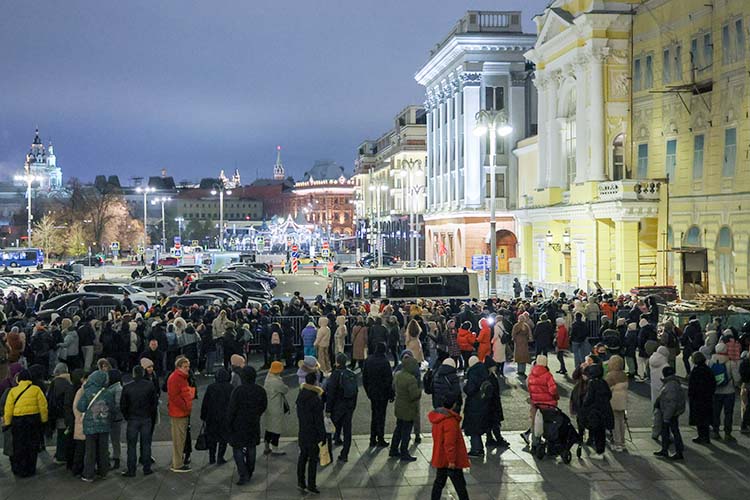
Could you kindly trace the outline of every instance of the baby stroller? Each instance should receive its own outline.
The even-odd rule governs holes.
[[[578,452],[580,457],[582,439],[568,416],[556,406],[550,405],[537,404],[537,412],[534,420],[534,430],[531,448],[531,452],[537,459],[541,459],[546,455],[553,456],[560,456],[565,464],[569,464],[572,459],[572,446],[578,443]]]

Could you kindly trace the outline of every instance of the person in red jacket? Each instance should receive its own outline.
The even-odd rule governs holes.
[[[457,343],[462,356],[464,370],[468,370],[468,359],[473,355],[474,349],[474,344],[476,341],[476,336],[470,329],[472,324],[468,321],[464,321],[458,330]]]
[[[190,466],[184,463],[183,455],[193,401],[195,397],[195,388],[190,386],[188,379],[190,368],[189,359],[179,356],[175,362],[175,369],[169,377],[167,382],[168,404],[168,412],[171,422],[171,432],[173,451],[171,472],[190,472]]]
[[[530,418],[532,428],[538,406],[557,406],[559,398],[557,386],[553,376],[547,367],[548,361],[546,356],[542,355],[538,355],[527,381],[527,388],[530,398]],[[528,439],[531,432],[531,428],[524,432],[521,436],[528,445]]]
[[[557,353],[556,352],[557,358],[560,364],[560,369],[556,373],[563,374],[567,374],[567,369],[565,365],[565,359],[564,361],[565,353],[570,349],[570,337],[564,318],[556,318],[556,326],[555,341]]]
[[[479,320],[480,332],[477,340],[479,344],[477,356],[483,363],[487,356],[491,355],[492,350],[491,347],[492,333],[490,322],[487,317]]]
[[[471,466],[463,436],[460,428],[461,416],[457,413],[458,405],[458,398],[452,394],[447,394],[441,407],[429,412],[428,417],[432,425],[433,447],[431,465],[438,470],[433,485],[431,497],[433,500],[440,499],[442,491],[449,477],[458,495],[459,500],[469,500],[463,469]]]

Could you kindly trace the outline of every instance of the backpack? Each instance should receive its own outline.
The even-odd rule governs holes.
[[[173,332],[168,332],[166,333],[168,348],[170,350],[172,350],[177,347],[177,338],[176,333],[172,331]]]
[[[343,369],[341,374],[339,382],[340,382],[341,392],[344,399],[356,399],[358,392],[358,384],[356,376],[353,372],[347,369]]]
[[[280,340],[280,336],[278,332],[273,332],[271,336],[270,343],[273,345],[277,345],[281,343]]]
[[[428,369],[425,373],[422,380],[423,387],[426,394],[433,394],[434,377],[434,373],[432,369]]]
[[[493,393],[493,388],[492,384],[489,380],[485,380],[481,385],[479,391],[480,398],[483,400],[487,400],[491,398]]]
[[[503,345],[507,345],[510,344],[512,339],[511,334],[506,331],[507,332],[503,333],[500,340]]]
[[[716,362],[711,366],[711,370],[714,376],[716,383],[716,387],[723,387],[729,384],[729,375],[725,363],[720,363]]]

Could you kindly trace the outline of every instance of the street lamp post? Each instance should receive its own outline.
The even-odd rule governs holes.
[[[31,248],[32,244],[32,184],[37,178],[28,171],[22,175],[16,176],[14,180],[26,182],[27,187],[27,191],[26,195],[27,199],[27,246]]]
[[[474,131],[475,135],[480,136],[487,134],[487,138],[490,144],[490,265],[489,295],[496,291],[497,254],[496,241],[496,148],[497,136],[506,137],[514,131],[508,122],[508,116],[506,110],[481,110],[475,114],[476,124]]]
[[[217,193],[219,196],[219,218],[218,245],[220,250],[224,251],[224,226],[224,197],[225,193],[227,196],[231,195],[232,191],[227,189],[223,183],[216,186],[210,193],[215,196]]]
[[[174,219],[176,220],[174,221],[178,223],[178,237],[181,244],[181,239],[182,223],[183,225],[185,219],[182,217],[178,217]]]
[[[155,191],[155,188],[146,186],[147,187],[137,187],[136,190],[137,193],[143,193],[143,226],[144,224],[143,233],[143,244],[144,252],[147,245],[148,238],[147,231],[147,197],[148,193]]]
[[[405,169],[401,170],[400,174],[402,178],[406,178],[407,189],[403,191],[404,207],[409,209],[409,257],[411,262],[418,261],[418,232],[417,228],[419,195],[425,186],[417,185],[415,177],[424,175],[419,160],[412,160],[410,161],[404,161],[401,165],[407,165]]]
[[[377,237],[376,251],[378,252],[378,267],[382,267],[383,259],[383,249],[381,211],[381,191],[387,191],[389,188],[387,184],[371,184],[369,188],[376,196],[376,221],[377,229],[376,233]]]
[[[153,204],[161,203],[162,234],[161,245],[163,251],[166,251],[166,228],[165,226],[166,222],[165,213],[165,203],[171,201],[171,197],[159,197],[152,201],[152,205]]]

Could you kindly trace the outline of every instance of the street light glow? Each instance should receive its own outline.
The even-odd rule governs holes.
[[[501,125],[497,130],[498,135],[502,137],[506,137],[512,133],[513,129],[510,125],[506,124]]]
[[[473,130],[473,134],[478,137],[480,137],[486,134],[488,129],[487,126],[482,123],[478,123],[474,128]]]

